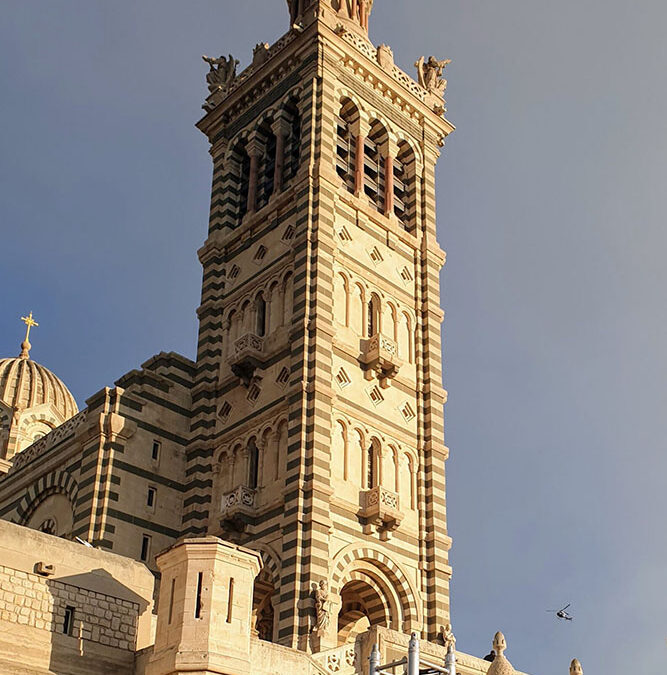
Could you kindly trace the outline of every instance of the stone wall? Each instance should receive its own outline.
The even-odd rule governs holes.
[[[129,559],[0,520],[0,673],[4,675],[50,673],[61,675],[134,675],[135,650],[147,647],[153,643],[151,616],[154,578],[146,566]]]
[[[0,602],[0,620],[7,622],[30,626],[44,631],[65,633],[65,615],[68,607],[75,608],[70,635],[92,642],[134,652],[136,643],[137,619],[139,611],[139,604],[58,581],[53,581],[39,575],[0,565]]]

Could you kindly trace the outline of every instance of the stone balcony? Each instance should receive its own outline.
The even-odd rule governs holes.
[[[266,354],[265,350],[264,339],[253,333],[247,333],[234,342],[234,352],[230,359],[231,371],[238,377],[248,386],[254,375],[256,369],[264,364],[266,360]]]
[[[362,506],[360,514],[363,518],[367,519],[370,527],[374,527],[380,532],[385,534],[387,539],[389,533],[398,528],[403,518],[403,514],[400,510],[399,496],[397,493],[380,486],[378,486],[362,493]]]
[[[226,529],[232,529],[238,531],[244,531],[248,518],[253,515],[256,503],[256,490],[244,486],[240,486],[232,491],[223,495],[221,501],[220,515],[221,525]]]
[[[398,350],[397,343],[392,339],[380,333],[377,333],[371,337],[362,341],[361,355],[359,357],[359,361],[365,368],[365,376],[367,380],[371,380],[376,376],[379,378],[381,387],[386,388],[389,386],[389,380],[396,376],[402,363],[398,357]]]

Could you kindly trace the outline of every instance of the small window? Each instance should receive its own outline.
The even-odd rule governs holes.
[[[70,636],[72,636],[74,627],[75,612],[75,608],[71,606],[67,606],[65,610],[64,618],[63,623],[63,634]]]
[[[157,489],[153,487],[149,487],[147,493],[147,506],[152,509],[155,507],[156,500],[157,494]]]
[[[240,268],[236,265],[233,265],[228,275],[228,279],[233,280],[237,278],[240,272]]]
[[[254,262],[259,262],[263,261],[266,256],[268,252],[268,250],[264,245],[260,245],[254,257]]]
[[[232,408],[231,404],[229,402],[225,401],[222,405],[220,409],[219,415],[223,420],[226,419],[230,415]]]
[[[141,548],[140,560],[143,562],[147,562],[149,558],[150,554],[151,544],[151,537],[147,535],[143,535],[142,539]]]
[[[404,266],[400,273],[401,278],[405,283],[409,283],[413,280],[413,276],[411,272],[407,266]]]
[[[251,403],[255,403],[259,397],[261,390],[257,384],[252,384],[248,391],[247,400]]]
[[[289,382],[290,372],[288,368],[284,367],[280,372],[276,380],[277,383],[284,386]]]
[[[282,238],[283,241],[290,241],[294,238],[295,234],[295,229],[293,225],[289,225],[286,229],[284,234]]]
[[[344,369],[341,368],[336,376],[336,381],[338,385],[342,388],[344,388],[351,384],[351,380],[349,376]]]
[[[157,441],[153,441],[151,456],[153,461],[158,461],[160,457],[161,442]]]

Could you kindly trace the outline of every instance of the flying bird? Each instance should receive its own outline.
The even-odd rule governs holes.
[[[555,613],[558,619],[569,621],[572,621],[574,617],[566,611],[571,605],[569,602],[566,606],[559,610],[545,610],[548,612]]]

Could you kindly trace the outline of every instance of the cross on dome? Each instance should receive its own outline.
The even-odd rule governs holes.
[[[34,320],[32,310],[27,317],[21,317],[21,321],[23,321],[26,325],[26,335],[24,340],[21,345],[21,351],[20,358],[27,359],[29,358],[29,352],[31,348],[31,345],[29,341],[30,332],[33,327],[37,327],[40,325]]]

